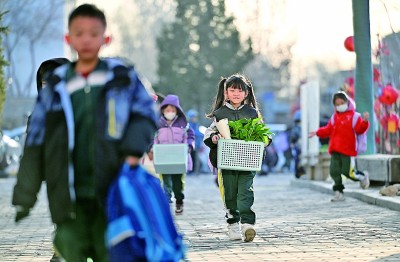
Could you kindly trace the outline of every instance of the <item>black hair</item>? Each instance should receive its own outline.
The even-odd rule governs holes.
[[[36,77],[37,89],[38,94],[39,92],[43,87],[42,86],[42,81],[46,79],[53,70],[62,65],[71,62],[66,58],[53,58],[55,59],[50,59],[43,62],[42,62],[37,71]]]
[[[255,95],[253,86],[250,80],[243,75],[238,73],[234,74],[227,78],[222,77],[218,85],[217,91],[217,95],[216,95],[214,104],[210,113],[207,114],[206,117],[211,118],[213,117],[213,113],[218,109],[223,106],[225,101],[226,101],[225,96],[225,91],[231,87],[235,89],[239,89],[247,92],[247,96],[243,102],[243,103],[251,106],[256,109],[259,115],[260,115]]]
[[[106,29],[107,24],[106,19],[104,12],[97,8],[95,5],[91,4],[82,4],[76,8],[70,13],[68,21],[68,27],[70,27],[71,23],[75,18],[80,17],[87,17],[98,18],[103,24]]]
[[[348,102],[348,97],[344,91],[339,91],[333,95],[332,103],[335,104],[336,99],[339,98],[345,101],[346,102]]]

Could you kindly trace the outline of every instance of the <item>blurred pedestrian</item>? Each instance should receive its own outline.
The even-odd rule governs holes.
[[[335,108],[335,111],[327,125],[309,133],[310,138],[316,135],[323,138],[328,137],[330,138],[328,151],[331,155],[330,170],[330,175],[334,181],[333,190],[335,194],[331,201],[335,202],[345,200],[343,193],[344,188],[345,188],[342,182],[342,175],[343,175],[355,181],[360,181],[360,186],[364,189],[368,188],[369,184],[369,176],[367,171],[362,172],[355,169],[355,158],[357,155],[357,138],[355,134],[363,134],[369,129],[369,116],[368,112],[364,112],[363,115],[356,118],[359,114],[355,110],[355,103],[345,92],[341,91],[335,93],[332,101]]]
[[[58,67],[62,65],[71,62],[66,58],[53,58],[55,59],[50,59],[43,62],[42,62],[37,71],[36,77],[37,89],[38,94],[42,89],[46,87],[46,78]],[[58,254],[55,250],[53,244],[53,256],[50,261],[50,262],[54,262],[61,261]]]
[[[194,148],[191,152],[191,156],[193,161],[193,171],[188,174],[193,173],[197,176],[200,172],[201,168],[201,163],[199,157],[199,150],[200,152],[202,145],[203,147],[203,142],[204,134],[200,132],[200,125],[198,121],[198,112],[193,109],[189,109],[186,114],[189,122],[190,126],[194,132],[195,139],[195,143]]]
[[[292,154],[292,156],[294,160],[294,173],[296,178],[299,178],[306,173],[304,168],[301,164],[301,111],[297,110],[294,115],[293,118],[293,126],[290,130],[289,136],[290,146]]]
[[[72,11],[68,19],[68,33],[65,39],[78,54],[77,61],[58,67],[46,80],[46,87],[40,92],[31,117],[23,156],[14,191],[12,204],[17,207],[16,221],[26,217],[35,203],[42,180],[46,181],[49,206],[52,220],[57,226],[54,243],[61,256],[67,261],[86,261],[89,257],[94,261],[109,261],[105,243],[106,218],[104,206],[109,187],[124,162],[135,167],[151,142],[156,128],[156,115],[154,109],[154,102],[145,89],[134,70],[117,59],[99,59],[99,51],[103,45],[109,43],[110,39],[105,36],[106,20],[104,13],[92,4],[83,4]]]
[[[154,144],[181,144],[183,143],[188,144],[189,151],[188,160],[188,171],[192,170],[193,165],[190,153],[194,147],[194,133],[188,122],[183,110],[180,105],[178,96],[174,95],[167,95],[160,105],[161,114],[159,128],[154,140]],[[183,211],[184,189],[184,180],[185,174],[160,174],[161,178],[167,198],[171,203],[172,193],[173,191],[175,199],[175,213],[180,215]]]

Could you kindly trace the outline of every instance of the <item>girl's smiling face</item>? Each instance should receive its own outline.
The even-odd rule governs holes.
[[[228,87],[225,92],[225,97],[230,101],[231,105],[237,108],[240,106],[245,99],[247,95],[247,92],[239,88],[229,87]]]

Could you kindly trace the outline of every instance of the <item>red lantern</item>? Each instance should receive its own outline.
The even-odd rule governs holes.
[[[355,48],[354,50],[354,40],[353,36],[350,36],[346,38],[344,42],[344,45],[347,50],[351,52],[354,52]]]
[[[397,114],[393,112],[392,112],[387,115],[384,116],[380,121],[380,122],[384,129],[385,130],[389,133],[392,134],[396,133],[399,128],[399,118]]]
[[[399,118],[396,114],[393,113],[388,117],[387,121],[387,125],[388,133],[394,134],[395,133],[396,133],[399,128]]]
[[[389,105],[391,105],[396,102],[397,99],[399,95],[397,90],[393,88],[391,84],[387,84],[382,90],[382,94],[379,97],[379,101],[384,104]]]

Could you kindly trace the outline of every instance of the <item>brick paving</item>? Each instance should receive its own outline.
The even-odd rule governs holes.
[[[15,177],[6,178],[0,179],[0,261],[49,261],[52,256],[52,233],[54,228],[50,218],[48,207],[46,194],[44,185],[38,197],[38,201],[28,218],[26,218],[17,224],[14,222],[15,214],[15,209],[11,204],[11,200],[13,187],[16,181]]]
[[[255,177],[255,202],[254,209],[257,215],[257,235],[253,243],[229,240],[226,234],[223,206],[212,175],[186,176],[186,194],[184,214],[176,217],[176,221],[185,238],[188,248],[187,261],[333,261],[400,261],[400,212],[362,202],[349,196],[342,203],[330,203],[331,195],[307,188],[300,183],[293,183],[293,176],[286,174],[275,174],[264,177]],[[52,254],[51,241],[53,226],[49,217],[44,186],[39,196],[39,201],[28,218],[16,225],[14,221],[15,210],[10,204],[11,193],[16,178],[0,179],[0,261],[49,261]]]
[[[294,176],[281,174],[255,178],[255,202],[254,209],[257,215],[257,235],[253,243],[245,243],[238,241],[230,241],[226,234],[226,225],[223,218],[222,204],[219,198],[219,192],[211,177],[205,176],[199,178],[187,177],[187,198],[185,205],[184,215],[177,217],[177,223],[185,234],[185,238],[189,247],[188,260],[193,261],[343,261],[400,261],[400,225],[399,212],[368,204],[349,197],[343,203],[330,203],[331,195],[290,184]]]

